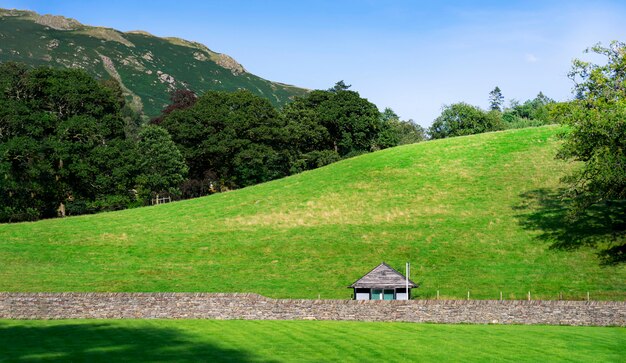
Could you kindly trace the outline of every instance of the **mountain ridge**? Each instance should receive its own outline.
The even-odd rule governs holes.
[[[247,89],[260,96],[267,98],[276,106],[280,107],[295,97],[305,95],[310,90],[279,82],[269,81],[250,73],[237,61],[229,55],[213,51],[205,44],[176,37],[159,37],[142,30],[124,32],[107,27],[85,25],[74,19],[58,15],[40,14],[30,10],[0,9],[0,62],[15,61],[35,66],[47,65],[83,69],[98,79],[115,78],[120,84],[134,111],[142,111],[149,117],[156,116],[169,102],[169,92],[178,88],[189,89],[197,93],[213,90],[233,91],[239,89]]]

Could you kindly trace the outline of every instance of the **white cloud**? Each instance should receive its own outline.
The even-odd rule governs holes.
[[[529,63],[535,63],[539,61],[539,57],[538,59],[534,54],[529,53],[525,55],[525,60]]]

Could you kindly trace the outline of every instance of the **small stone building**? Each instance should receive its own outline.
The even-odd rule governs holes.
[[[407,292],[407,278],[396,270],[383,262],[351,285],[348,287],[354,289],[354,300],[409,300],[411,289],[419,286],[409,279]]]

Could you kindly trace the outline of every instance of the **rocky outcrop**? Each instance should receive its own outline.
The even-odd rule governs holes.
[[[49,15],[49,14],[44,15],[40,15],[33,13],[34,21],[39,24],[58,30],[75,30],[81,28],[82,24],[76,20],[71,18],[67,18],[62,16]]]
[[[230,70],[233,75],[237,76],[247,72],[244,67],[231,57],[225,54],[218,54],[215,58],[215,62],[222,67]]]
[[[84,34],[91,36],[95,38],[102,39],[108,41],[112,41],[120,43],[125,45],[128,47],[136,47],[133,43],[123,37],[122,33],[117,31],[113,29],[100,27],[87,27],[82,30],[78,32]]]
[[[231,57],[225,54],[216,53],[201,43],[193,42],[174,37],[168,37],[167,40],[174,44],[191,48],[198,50],[199,51],[193,53],[194,59],[201,61],[211,60],[220,66],[231,71],[232,74],[237,76],[247,72],[243,66]]]
[[[143,104],[141,98],[135,94],[129,89],[126,87],[113,62],[110,58],[102,54],[97,53],[101,59],[103,66],[106,71],[111,77],[117,81],[122,89],[124,95],[131,98],[130,107],[137,112],[141,111],[143,108]]]

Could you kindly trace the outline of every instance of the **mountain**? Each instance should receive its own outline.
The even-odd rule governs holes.
[[[86,26],[75,20],[60,16],[42,15],[29,11],[0,9],[0,62],[14,61],[26,63],[34,66],[45,65],[60,67],[82,68],[99,79],[114,78],[120,82],[134,110],[142,110],[149,117],[156,116],[169,102],[169,91],[178,88],[187,88],[199,94],[207,90],[228,90],[247,89],[256,94],[267,98],[276,106],[283,105],[294,97],[306,94],[306,89],[266,80],[250,73],[230,56],[212,51],[202,44],[177,38],[161,38],[142,31],[122,32],[109,28]]]
[[[414,292],[420,297],[466,297],[469,290],[473,299],[497,299],[501,290],[505,298],[524,299],[530,290],[534,299],[556,299],[561,291],[565,299],[583,299],[589,290],[592,299],[626,299],[626,266],[601,266],[595,250],[585,247],[571,251],[551,248],[569,236],[560,221],[566,213],[552,193],[562,186],[558,180],[577,166],[554,158],[559,145],[557,127],[540,127],[437,140],[388,149],[348,159],[315,170],[247,188],[191,200],[108,213],[0,226],[0,291],[176,291],[253,292],[272,297],[311,298],[350,298],[348,286],[383,261],[401,271],[406,261],[412,262],[412,280],[421,286]]]

